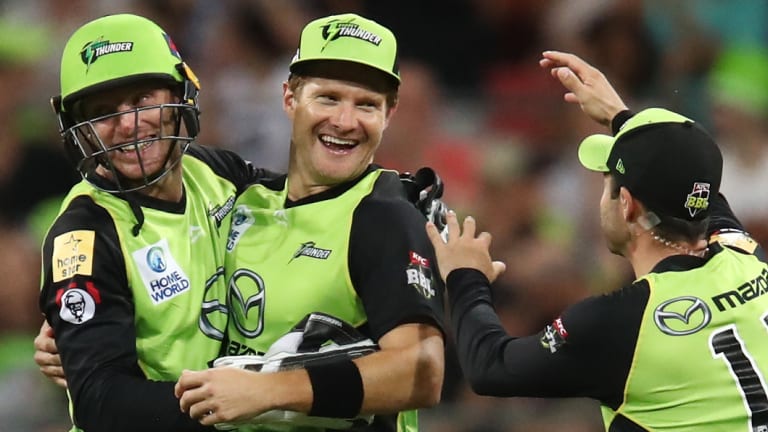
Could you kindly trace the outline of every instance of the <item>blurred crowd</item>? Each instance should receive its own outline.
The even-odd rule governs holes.
[[[763,187],[768,186],[768,19],[768,2],[755,0],[315,0],[0,0],[0,282],[0,430],[64,431],[67,420],[65,394],[41,377],[32,360],[32,339],[42,320],[37,307],[40,243],[64,193],[78,179],[60,148],[56,121],[47,100],[58,91],[59,56],[69,34],[86,21],[108,13],[133,12],[154,20],[171,34],[185,59],[201,79],[202,130],[199,143],[233,149],[260,166],[280,171],[286,169],[289,127],[280,105],[281,87],[302,26],[314,17],[351,10],[379,21],[398,35],[402,80],[400,106],[386,132],[376,163],[405,172],[432,165],[446,182],[446,202],[461,216],[475,215],[481,229],[493,233],[493,255],[509,265],[506,274],[495,285],[495,302],[510,333],[526,334],[538,331],[568,305],[588,295],[611,290],[633,278],[626,262],[606,251],[599,230],[598,204],[602,178],[581,168],[576,159],[576,146],[585,135],[609,131],[589,121],[577,107],[563,102],[560,85],[537,65],[542,49],[574,52],[602,70],[633,109],[662,105],[703,122],[720,143],[726,162],[722,189],[737,214],[757,239],[768,245],[768,204]],[[423,413],[424,432],[527,431],[561,430],[587,432],[602,430],[597,404],[587,400],[494,399],[475,396],[465,385],[453,354],[449,351],[443,404]]]

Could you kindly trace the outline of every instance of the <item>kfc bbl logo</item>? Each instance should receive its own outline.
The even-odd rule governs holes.
[[[692,192],[687,195],[686,203],[684,207],[688,209],[690,216],[693,217],[701,211],[707,209],[709,205],[710,185],[709,183],[703,183],[698,182],[694,183]]]
[[[407,283],[427,299],[431,298],[435,296],[435,291],[432,285],[432,273],[429,264],[429,260],[420,256],[417,252],[410,251],[409,256],[409,264],[406,270]]]

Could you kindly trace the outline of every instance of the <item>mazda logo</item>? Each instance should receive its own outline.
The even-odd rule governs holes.
[[[680,336],[689,335],[697,332],[707,326],[711,320],[711,313],[709,308],[704,301],[696,297],[690,296],[684,296],[668,300],[660,304],[654,311],[654,320],[657,326],[663,333],[673,336]]]

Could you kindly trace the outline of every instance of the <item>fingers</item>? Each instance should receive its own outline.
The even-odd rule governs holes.
[[[58,368],[60,369],[62,365],[60,356],[57,354],[51,354],[47,352],[40,351],[36,351],[33,357],[36,364],[40,367],[41,371],[43,371],[43,368]],[[61,375],[63,376],[63,372]]]
[[[448,241],[450,244],[452,240],[458,239],[461,233],[458,222],[457,216],[454,211],[450,210],[446,216],[446,223],[448,230]]]
[[[494,261],[493,260],[492,265],[494,276],[493,281],[506,271],[506,265],[504,262],[500,261]]]
[[[223,421],[217,414],[220,410],[213,398],[211,398],[212,394],[207,383],[208,374],[204,371],[194,371],[184,370],[181,376],[174,387],[174,393],[179,400],[179,406],[181,411],[187,413],[191,418],[200,422],[201,424],[210,426]]]
[[[46,335],[41,334],[36,336],[34,340],[34,346],[37,352],[41,352],[54,355],[59,353],[54,339]]]
[[[594,71],[594,68],[584,60],[574,54],[550,50],[542,52],[543,59],[539,62],[544,66],[541,61],[545,61],[549,68],[556,67],[569,69],[575,73],[579,79],[583,80],[583,78]]]
[[[183,370],[181,375],[179,379],[174,387],[174,393],[177,398],[181,398],[182,396],[187,390],[201,386],[203,383],[201,376],[202,372],[197,372],[189,370]]]
[[[464,232],[462,236],[466,238],[474,239],[476,230],[476,223],[475,219],[471,216],[467,216],[464,220],[463,225],[463,230]]]
[[[426,224],[427,235],[433,246],[436,251],[442,246],[443,248],[444,242],[434,223],[428,221]]]
[[[492,235],[488,232],[481,232],[477,237],[477,239],[486,250],[489,250],[492,240]]]
[[[41,327],[40,334],[43,335],[43,334],[49,337],[54,338],[54,333],[53,329],[46,320],[44,320]]]

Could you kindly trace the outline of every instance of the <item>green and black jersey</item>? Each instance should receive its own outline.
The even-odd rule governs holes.
[[[225,355],[264,354],[275,341],[288,332],[306,315],[312,312],[323,312],[344,320],[375,341],[398,325],[415,322],[426,322],[442,328],[443,287],[436,269],[433,249],[426,235],[424,216],[407,200],[398,173],[371,167],[361,177],[327,191],[293,202],[287,199],[286,177],[250,186],[237,200],[227,247],[226,262],[231,316]],[[377,416],[370,430],[383,431],[416,431],[416,412],[409,412],[394,416]]]
[[[246,185],[264,174],[232,153],[193,145],[182,159],[184,194],[181,203],[171,203],[136,194],[127,197],[103,192],[84,181],[75,186],[63,202],[61,212],[47,234],[43,247],[42,285],[40,307],[53,328],[67,378],[75,424],[86,431],[192,431],[205,429],[180,411],[172,387],[183,369],[204,369],[218,355],[227,319],[225,310],[211,303],[205,313],[200,314],[200,305],[209,299],[209,291],[223,290],[224,249],[236,195]],[[136,219],[144,219],[139,227]]]
[[[768,353],[765,342],[768,332],[768,274],[767,264],[755,255],[756,245],[747,238],[721,195],[715,205],[719,212],[713,219],[718,226],[713,228],[713,241],[705,258],[681,255],[669,257],[659,262],[649,274],[613,293],[589,298],[570,307],[538,334],[525,337],[508,336],[493,310],[488,282],[482,274],[474,270],[457,270],[447,277],[453,324],[457,337],[457,349],[464,371],[477,393],[496,396],[561,397],[591,397],[601,402],[606,431],[613,432],[658,431],[768,431]],[[738,247],[722,245],[733,239]]]

